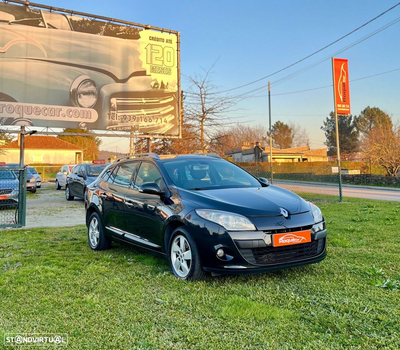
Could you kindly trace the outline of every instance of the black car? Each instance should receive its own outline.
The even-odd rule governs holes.
[[[71,173],[67,176],[66,180],[65,191],[65,196],[67,200],[73,200],[75,197],[84,198],[86,187],[94,181],[100,174],[109,164],[86,163],[82,164],[79,164],[74,167]]]
[[[271,185],[264,179],[257,179],[239,167],[216,156],[186,155],[163,157],[149,154],[119,159],[109,166],[88,189],[85,206],[89,245],[94,251],[109,248],[111,240],[128,242],[136,246],[156,252],[168,258],[172,272],[181,279],[196,280],[204,277],[206,270],[215,274],[261,272],[304,265],[321,261],[326,257],[326,232],[325,221],[318,207],[287,190]]]

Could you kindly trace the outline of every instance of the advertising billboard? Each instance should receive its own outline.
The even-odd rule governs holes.
[[[336,114],[351,114],[350,101],[349,75],[348,64],[348,60],[346,59],[333,58],[333,81],[335,101]]]
[[[148,26],[139,27],[132,23],[113,20],[107,21],[95,16],[90,17],[80,16],[58,9],[50,11],[45,5],[30,6],[5,3],[0,3],[0,125],[25,125],[96,130],[132,131],[140,134],[179,136],[179,46],[178,32],[153,30]]]

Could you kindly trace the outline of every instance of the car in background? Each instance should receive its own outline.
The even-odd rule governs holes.
[[[13,171],[0,168],[0,208],[8,207],[8,206],[16,204],[18,201],[19,185],[19,181],[17,177]]]
[[[92,163],[85,163],[76,165],[73,169],[71,173],[67,176],[65,188],[65,196],[67,200],[73,200],[75,197],[84,198],[86,189],[87,186],[92,183],[109,164],[104,162],[99,163],[95,161]]]
[[[60,170],[56,175],[55,186],[56,190],[60,190],[61,188],[66,186],[66,181],[67,177],[72,171],[72,169],[76,166],[74,165],[63,165]]]
[[[28,171],[28,165],[27,168],[27,178],[26,189],[27,191],[32,193],[36,193],[37,189],[37,179],[35,175]],[[21,166],[17,163],[9,163],[5,166],[14,168],[18,168]],[[19,180],[19,170],[13,170],[14,173]]]
[[[103,250],[110,247],[111,240],[129,243],[168,258],[172,272],[176,277],[186,280],[197,280],[205,277],[206,272],[217,274],[230,274],[257,273],[295,267],[318,262],[325,258],[327,232],[323,215],[318,207],[286,189],[270,185],[266,179],[255,177],[236,165],[217,156],[196,155],[162,156],[150,154],[125,157],[114,162],[88,187],[85,200],[86,220],[89,247],[94,250]]]
[[[37,188],[41,188],[41,185],[42,181],[40,175],[42,173],[38,173],[35,168],[31,166],[27,166],[27,174],[35,178],[36,182],[36,186]]]

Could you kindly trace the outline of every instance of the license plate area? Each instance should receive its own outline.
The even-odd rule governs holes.
[[[302,244],[306,243],[311,242],[311,231],[309,230],[305,230],[303,231],[291,232],[273,235],[273,245],[274,247],[278,247],[292,245]]]

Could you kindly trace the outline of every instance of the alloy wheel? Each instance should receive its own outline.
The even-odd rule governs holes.
[[[185,236],[181,235],[177,235],[174,239],[171,246],[171,259],[172,265],[177,275],[181,278],[186,278],[190,272],[192,264],[192,250],[190,245],[188,241]]]

